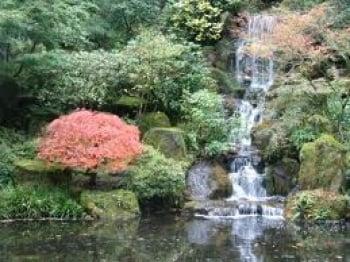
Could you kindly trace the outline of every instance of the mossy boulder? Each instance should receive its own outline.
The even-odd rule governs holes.
[[[140,116],[138,120],[137,121],[139,127],[143,134],[144,133],[145,133],[152,128],[160,127],[164,128],[165,126],[166,128],[171,127],[171,124],[169,119],[165,113],[159,112],[152,112],[150,113],[146,113]]]
[[[344,181],[344,173],[346,164],[345,157],[345,149],[335,138],[329,135],[323,135],[313,142],[304,144],[301,150],[300,155],[301,165],[299,175],[299,184],[303,190],[322,188],[335,192],[341,191]]]
[[[14,165],[19,169],[24,172],[33,173],[49,173],[54,172],[61,171],[65,170],[63,169],[65,168],[57,164],[52,164],[39,160],[34,160],[23,159],[15,161]]]
[[[211,70],[211,74],[213,78],[217,81],[221,93],[228,94],[233,94],[239,96],[237,97],[242,97],[245,91],[245,89],[232,77],[231,73],[217,68],[212,68]]]
[[[210,182],[210,186],[212,190],[211,194],[209,196],[210,199],[221,199],[226,198],[232,195],[232,190],[233,190],[231,181],[229,177],[229,173],[219,164],[218,163],[214,163],[212,169],[212,174]]]
[[[122,96],[117,100],[116,104],[117,106],[129,108],[138,108],[142,106],[142,105],[146,103],[147,102],[143,99],[139,97],[126,96]]]
[[[295,187],[300,165],[298,161],[291,158],[285,157],[273,164],[272,164],[267,167],[267,189],[268,193],[274,195],[276,194],[285,196]]]
[[[308,221],[325,220],[337,220],[344,219],[348,216],[349,212],[349,198],[341,194],[321,189],[313,190],[302,191],[292,196],[288,197],[286,204],[285,213],[286,218],[290,220],[304,220]]]
[[[133,192],[125,190],[114,190],[109,192],[97,191],[85,191],[81,193],[80,200],[81,204],[89,214],[95,218],[103,219],[118,220],[125,220],[136,217],[140,215],[140,211],[138,202],[136,196]]]
[[[167,157],[181,160],[186,158],[186,148],[185,141],[183,135],[183,130],[176,128],[151,128],[144,136],[143,141],[147,144],[151,145],[162,153]]]
[[[251,136],[252,138],[253,144],[257,146],[260,151],[262,156],[264,160],[270,162],[274,162],[280,159],[285,155],[290,155],[290,150],[288,146],[287,140],[287,136],[286,132],[282,126],[278,123],[274,123],[269,121],[265,121],[253,128]]]
[[[20,184],[37,185],[37,184],[44,185],[44,184],[49,185],[64,185],[68,184],[71,180],[71,173],[67,171],[64,167],[57,164],[53,164],[47,163],[43,161],[35,159],[34,160],[26,159],[20,159],[16,161],[15,160],[14,165],[18,172],[15,173],[14,179],[16,184]]]

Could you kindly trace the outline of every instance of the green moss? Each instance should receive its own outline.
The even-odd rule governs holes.
[[[310,189],[323,188],[338,192],[341,188],[343,181],[343,174],[345,167],[345,151],[343,146],[333,137],[329,135],[322,135],[321,137],[313,142],[304,144],[300,153],[301,166],[299,174],[299,182],[302,189]]]
[[[152,128],[145,134],[144,138],[144,142],[149,145],[151,145],[162,153],[167,157],[170,157],[176,159],[186,159],[186,147],[183,135],[183,131],[177,128]]]
[[[147,113],[142,115],[137,121],[138,125],[142,132],[143,134],[152,128],[161,127],[170,127],[171,125],[170,121],[166,114],[161,112],[150,112],[152,113]]]
[[[145,104],[145,100],[141,98],[137,97],[125,96],[121,96],[116,103],[119,107],[120,106],[131,108],[138,108]]]
[[[135,194],[129,191],[123,190],[115,190],[110,192],[94,191],[86,191],[82,192],[80,201],[82,205],[89,214],[96,218],[107,219],[120,219],[124,220],[138,216],[140,213],[138,202]]]
[[[226,72],[217,68],[212,68],[211,72],[213,77],[217,82],[220,89],[221,89],[222,93],[228,94],[232,94],[236,95],[240,97],[244,94],[245,90],[246,89],[242,88],[240,84],[235,81],[231,74],[231,73]]]
[[[32,173],[49,173],[54,172],[61,171],[65,168],[56,164],[49,164],[44,162],[40,160],[34,160],[22,159],[14,162],[15,166],[22,171]]]
[[[307,191],[302,191],[293,196],[292,196],[287,199],[286,210],[285,208],[286,217],[291,220],[307,220],[311,221],[318,220],[337,220],[346,218],[349,211],[348,205],[349,203],[349,198],[343,195],[336,193],[319,189],[315,190]]]

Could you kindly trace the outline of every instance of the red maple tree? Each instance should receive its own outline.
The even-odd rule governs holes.
[[[40,142],[38,157],[43,160],[52,163],[56,163],[72,169],[81,169],[88,172],[95,172],[99,170],[110,172],[120,172],[126,169],[127,165],[139,155],[142,153],[142,145],[140,141],[140,133],[137,127],[132,125],[128,125],[117,116],[107,113],[97,112],[86,110],[79,110],[67,115],[62,116],[49,124]]]

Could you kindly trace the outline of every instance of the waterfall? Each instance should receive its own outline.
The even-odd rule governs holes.
[[[280,227],[283,222],[283,198],[278,196],[268,196],[264,186],[265,174],[257,169],[257,160],[258,150],[252,145],[251,134],[253,128],[262,121],[266,93],[272,85],[274,80],[274,62],[272,54],[255,47],[267,39],[277,21],[273,16],[263,15],[256,16],[250,16],[246,31],[236,47],[235,66],[233,70],[234,75],[245,90],[244,96],[237,104],[240,121],[239,131],[234,129],[232,145],[235,155],[230,164],[230,178],[232,185],[232,196],[224,200],[212,201],[208,199],[210,189],[208,167],[205,163],[200,164],[191,170],[188,177],[188,182],[192,196],[196,200],[201,202],[197,208],[196,216],[205,219],[206,222],[195,222],[189,231],[192,241],[199,244],[215,235],[220,225],[228,223],[232,228],[231,234],[233,242],[240,243],[239,250],[241,261],[263,261],[261,257],[254,255],[254,241],[261,236],[265,230]]]
[[[252,153],[254,150],[252,146],[251,135],[252,128],[261,121],[265,100],[266,93],[274,82],[274,64],[273,55],[265,52],[260,55],[259,48],[255,48],[252,52],[248,50],[253,46],[257,46],[268,38],[276,23],[275,17],[266,15],[258,15],[249,17],[247,32],[244,35],[244,39],[240,40],[236,51],[235,72],[237,80],[246,88],[245,94],[239,105],[239,111],[241,122],[239,131],[234,142],[235,147],[238,151],[237,157],[231,162],[231,172],[230,176],[233,186],[233,194],[227,201],[238,201],[238,206],[242,206],[239,210],[245,214],[262,215],[270,217],[274,216],[279,217],[283,216],[283,211],[280,207],[268,206],[265,202],[273,198],[267,196],[266,190],[263,185],[265,174],[259,174],[252,164]],[[249,204],[247,209],[247,200]]]
[[[236,153],[230,164],[230,172],[229,176],[232,184],[232,195],[228,199],[219,201],[210,201],[211,180],[210,163],[203,162],[193,167],[189,173],[187,181],[191,195],[193,200],[200,201],[201,205],[196,215],[200,217],[214,219],[238,219],[246,217],[258,217],[275,218],[279,219],[283,218],[283,210],[280,197],[268,196],[264,186],[265,174],[257,172],[255,159],[258,154],[257,149],[252,145],[251,134],[253,127],[262,121],[266,93],[274,82],[274,62],[272,54],[266,54],[266,50],[260,55],[259,48],[255,48],[253,53],[249,51],[251,46],[258,45],[263,41],[265,41],[273,30],[276,20],[273,16],[258,15],[249,17],[249,22],[246,31],[236,47],[235,67],[234,72],[237,79],[245,89],[245,93],[242,99],[237,103],[237,107],[240,118],[240,125],[238,130],[234,130],[232,146]]]

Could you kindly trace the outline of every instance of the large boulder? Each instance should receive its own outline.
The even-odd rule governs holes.
[[[81,204],[92,217],[101,219],[122,220],[127,220],[136,217],[140,215],[140,211],[138,202],[136,196],[133,192],[125,190],[114,190],[105,192],[103,191],[85,191],[81,193],[80,200]]]
[[[290,155],[290,150],[288,146],[287,139],[287,135],[285,130],[280,124],[276,122],[265,121],[260,124],[254,127],[252,131],[252,140],[254,145],[259,149],[264,160],[268,162],[274,162],[280,159],[285,155]]]
[[[321,189],[301,191],[296,194],[292,196],[288,197],[286,204],[285,213],[286,218],[290,220],[304,220],[308,221],[323,220],[338,220],[347,218],[349,214],[349,198],[341,194]]]
[[[212,163],[207,161],[203,161],[193,166],[189,171],[187,178],[187,186],[189,194],[191,199],[196,200],[222,199],[231,196],[232,192],[232,184],[230,179],[229,174],[220,164],[216,163]]]
[[[299,175],[299,184],[303,190],[322,188],[335,192],[341,191],[344,181],[344,173],[346,164],[345,157],[346,152],[343,146],[333,137],[329,135],[323,135],[313,142],[304,144],[300,153],[301,165]]]
[[[291,158],[285,157],[276,163],[272,164],[267,167],[267,189],[269,194],[276,195],[281,195],[285,196],[295,187],[300,165],[298,161]]]
[[[14,175],[13,179],[16,184],[37,185],[66,185],[71,182],[71,173],[62,166],[52,163],[51,164],[37,159],[19,159],[13,162],[17,170]]]
[[[167,157],[176,159],[181,160],[186,158],[186,148],[185,141],[183,135],[183,131],[177,128],[151,128],[144,136],[143,141],[147,144],[151,145],[162,153]]]
[[[146,113],[140,116],[137,121],[139,127],[143,134],[144,133],[145,133],[152,128],[161,127],[171,127],[171,125],[170,121],[168,117],[165,113],[159,112],[153,112],[149,113]]]
[[[232,195],[233,187],[232,189],[232,184],[230,179],[229,174],[220,164],[216,163],[214,163],[212,169],[212,175],[211,177],[210,184],[212,191],[210,195],[209,196],[210,199],[219,199],[226,198]]]

